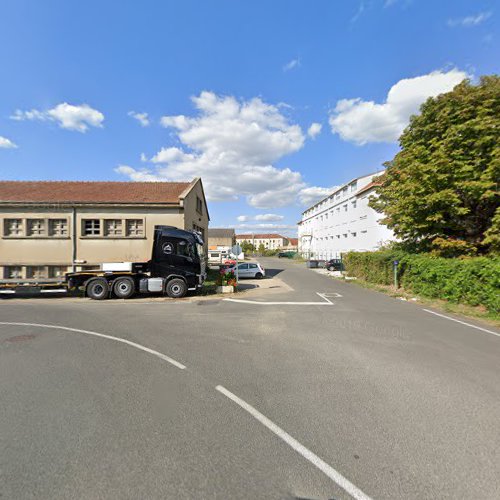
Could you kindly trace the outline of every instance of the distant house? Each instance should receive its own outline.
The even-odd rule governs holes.
[[[262,244],[266,250],[276,250],[285,248],[289,243],[289,238],[283,236],[275,233],[269,234],[246,234],[236,235],[236,239],[237,243],[241,245],[245,241],[254,245],[255,249],[258,250],[259,246]]]
[[[298,238],[289,238],[288,241],[288,245],[283,248],[283,250],[290,251],[295,251],[295,253],[298,249]]]
[[[208,246],[209,250],[220,250],[230,248],[236,243],[235,231],[234,229],[218,228],[208,228]]]
[[[190,182],[132,182],[0,181],[0,279],[59,277],[69,270],[75,269],[96,268],[101,262],[146,261],[151,258],[152,241],[155,225],[169,225],[181,228],[198,230],[206,238],[209,216],[201,180],[197,178]]]

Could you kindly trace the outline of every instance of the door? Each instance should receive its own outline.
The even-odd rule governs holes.
[[[243,263],[238,265],[238,276],[241,278],[245,278],[250,276],[249,269],[249,264],[245,263]]]

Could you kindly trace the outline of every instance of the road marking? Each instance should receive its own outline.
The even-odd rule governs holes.
[[[496,336],[500,337],[500,334],[495,332],[475,325],[468,323],[462,321],[442,314],[433,311],[428,309],[422,309],[425,311],[434,315],[465,325]]]
[[[107,335],[91,331],[84,330],[55,325],[49,325],[33,323],[9,322],[0,322],[0,325],[17,326],[28,326],[52,329],[57,329],[75,332],[103,338],[126,344],[133,347],[158,357],[163,360],[175,366],[180,369],[185,369],[186,366],[175,360],[159,352],[134,342],[121,338]]]
[[[249,404],[219,384],[215,389],[233,401],[276,435],[297,452],[321,471],[339,486],[357,500],[372,500],[368,496],[337,471],[281,428]]]
[[[225,301],[240,303],[250,304],[265,305],[300,305],[331,306],[335,304],[327,298],[333,296],[334,294],[327,294],[316,292],[324,301],[322,302],[315,302],[311,301],[309,302],[275,301],[263,302],[245,299],[234,299],[230,298],[222,299]],[[340,293],[335,295],[335,297],[341,297]]]

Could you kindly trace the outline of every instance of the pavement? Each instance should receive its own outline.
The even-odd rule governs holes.
[[[231,296],[237,302],[219,298],[187,301],[115,300],[99,302],[82,299],[5,299],[0,301],[0,499],[31,499],[171,498],[180,499],[282,499],[407,498],[500,499],[500,331],[484,324],[432,310],[329,278],[285,259],[261,259],[267,271],[266,287]],[[279,288],[267,286],[275,280]]]

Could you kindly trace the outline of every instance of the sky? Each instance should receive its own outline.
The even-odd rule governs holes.
[[[383,170],[383,164],[398,152],[398,137],[425,99],[448,91],[465,78],[475,81],[482,75],[499,73],[500,52],[499,3],[494,0],[173,0],[142,1],[2,0],[0,24],[0,178],[8,180],[114,180],[119,181],[190,180],[197,176],[202,177],[209,205],[211,227],[235,227],[238,232],[279,232],[293,237],[302,211],[334,188],[358,176]]]

